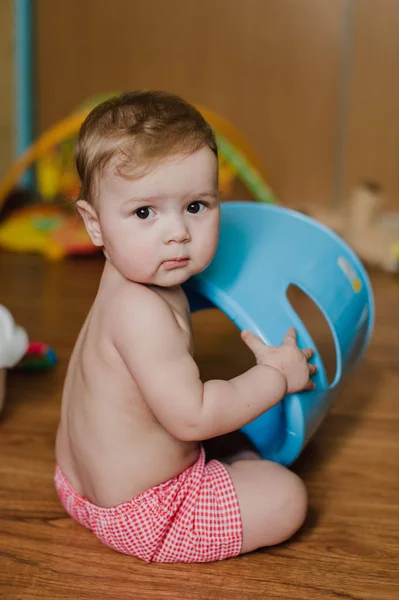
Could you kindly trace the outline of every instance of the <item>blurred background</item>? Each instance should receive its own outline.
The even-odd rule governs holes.
[[[399,0],[0,0],[0,303],[7,306],[33,342],[21,364],[10,371],[5,389],[4,369],[0,369],[0,412],[2,403],[0,445],[1,517],[0,546],[5,548],[0,578],[5,585],[2,598],[93,598],[126,600],[134,589],[137,597],[246,599],[276,597],[294,600],[343,597],[392,600],[399,598],[397,559],[399,538],[391,524],[399,522],[397,462],[398,451],[399,325],[398,296],[399,238]],[[59,417],[61,391],[71,351],[95,295],[103,266],[103,256],[68,258],[94,251],[71,203],[79,186],[73,164],[73,141],[83,117],[102,96],[140,88],[156,88],[174,92],[199,106],[216,130],[221,156],[221,184],[224,200],[247,199],[278,203],[304,211],[336,229],[368,265],[376,300],[376,326],[372,342],[358,373],[341,387],[329,415],[294,467],[308,486],[312,510],[303,533],[291,544],[218,567],[195,571],[154,571],[103,553],[85,532],[69,526],[53,490],[54,440]],[[220,311],[201,311],[194,320],[197,359],[203,378],[231,378],[252,365],[254,359],[239,338],[237,327]],[[307,295],[294,293],[288,299],[309,330],[332,382],[337,370],[337,353],[329,322]],[[325,290],[335,293],[338,317],[348,294],[334,288],[327,270]],[[346,331],[356,334],[356,326],[349,324]]]
[[[396,0],[170,0],[32,0],[1,0],[0,5],[0,77],[2,88],[0,100],[0,178],[4,176],[15,158],[15,137],[18,127],[16,110],[15,29],[15,6],[32,5],[32,28],[31,60],[33,74],[31,90],[33,139],[96,95],[139,88],[160,88],[174,92],[217,113],[235,126],[249,143],[258,157],[269,185],[281,203],[298,207],[315,204],[331,207],[346,201],[354,186],[367,178],[383,187],[389,211],[399,209],[399,125],[397,111],[399,104],[399,4]]]

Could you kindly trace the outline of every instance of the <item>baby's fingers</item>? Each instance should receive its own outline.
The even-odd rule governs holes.
[[[254,354],[257,359],[259,355],[264,349],[265,345],[260,338],[248,330],[241,331],[241,337],[242,339]]]
[[[310,391],[316,388],[316,384],[311,380],[308,380],[308,381],[303,389],[305,391]]]
[[[314,350],[311,348],[305,348],[307,349],[303,349],[302,352],[306,359],[306,360],[310,360],[314,355]]]
[[[294,327],[291,327],[287,332],[283,340],[283,344],[286,345],[296,346],[297,344],[297,335],[296,331]]]
[[[309,364],[309,370],[310,376],[312,376],[317,373],[317,366],[313,364]]]

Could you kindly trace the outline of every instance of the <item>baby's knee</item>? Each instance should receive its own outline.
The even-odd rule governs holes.
[[[296,475],[288,470],[287,475],[287,481],[285,493],[286,530],[281,532],[282,533],[282,537],[281,541],[284,541],[296,533],[304,523],[307,514],[308,504],[308,497],[306,488],[304,482]]]
[[[305,519],[307,511],[307,494],[305,486],[301,479],[283,466],[269,461],[242,461],[228,467],[231,476],[237,493],[241,511],[243,530],[243,543],[241,552],[244,553],[260,547],[276,545],[289,539],[302,525]]]

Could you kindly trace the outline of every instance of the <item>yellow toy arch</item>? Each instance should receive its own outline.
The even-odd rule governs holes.
[[[216,113],[198,104],[197,107],[215,131],[221,157],[231,168],[234,173],[248,188],[256,200],[271,203],[276,202],[273,194],[270,189],[262,172],[260,161],[252,149],[237,129],[228,121]],[[82,123],[95,104],[91,102],[47,130],[19,157],[0,184],[0,206],[1,206],[24,172],[59,144],[77,134]]]

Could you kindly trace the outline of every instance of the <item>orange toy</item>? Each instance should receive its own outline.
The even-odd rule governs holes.
[[[5,222],[0,224],[0,246],[7,250],[17,252],[39,252],[51,260],[57,260],[70,255],[91,254],[99,250],[93,245],[79,216],[55,205],[40,205],[29,206],[12,212]]]
[[[42,134],[17,160],[0,184],[0,206],[27,169],[36,163],[36,183],[39,194],[44,202],[50,202],[59,197],[69,199],[76,196],[79,188],[79,179],[74,167],[73,152],[74,140],[84,119],[93,107],[101,100],[106,99],[110,95],[104,95],[88,102],[77,111]],[[220,158],[220,188],[223,196],[228,195],[236,178],[242,181],[251,192],[255,200],[267,203],[277,203],[262,172],[260,161],[249,145],[237,129],[225,119],[216,113],[202,106],[196,106],[214,129],[218,142]]]

